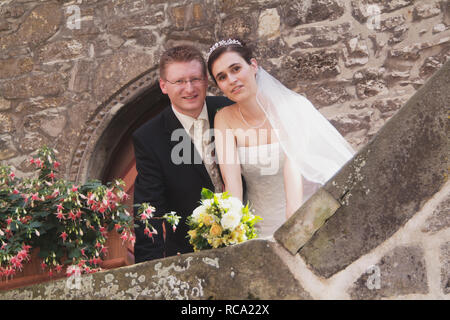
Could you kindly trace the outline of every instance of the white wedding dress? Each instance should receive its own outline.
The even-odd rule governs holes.
[[[275,231],[286,221],[286,200],[283,168],[286,160],[286,157],[280,144],[276,143],[245,147],[238,147],[238,153],[241,166],[241,172],[244,177],[246,185],[246,192],[244,195],[244,205],[248,200],[250,209],[254,211],[254,214],[259,215],[263,220],[258,222],[255,226],[259,233],[259,238],[266,238],[272,236]],[[303,189],[302,202],[304,203],[320,186],[320,184],[311,182],[303,178]]]
[[[285,160],[285,156],[278,142],[273,144],[265,144],[257,146],[242,147],[238,147],[238,152],[241,165],[241,171],[246,183],[246,192],[244,195],[244,205],[249,201],[249,206],[255,215],[259,215],[263,220],[258,222],[255,226],[259,232],[258,238],[263,238],[271,236],[286,220],[286,199],[285,194],[283,169]]]

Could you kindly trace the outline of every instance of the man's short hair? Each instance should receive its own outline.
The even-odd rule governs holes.
[[[166,50],[162,55],[160,59],[159,69],[161,78],[165,79],[166,74],[165,73],[167,67],[170,63],[177,62],[189,62],[194,60],[199,62],[201,65],[203,74],[206,75],[207,73],[206,65],[202,53],[198,49],[191,45],[178,45],[180,46],[173,47]]]

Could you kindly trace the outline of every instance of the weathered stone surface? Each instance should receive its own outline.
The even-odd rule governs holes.
[[[415,20],[427,19],[440,14],[441,12],[440,8],[439,3],[435,2],[437,3],[420,3],[418,4],[414,7],[413,16]]]
[[[343,52],[344,54],[345,64],[348,68],[356,65],[364,65],[368,62],[369,58],[369,52],[367,42],[359,37],[354,37],[345,42],[345,46]]]
[[[353,81],[356,86],[356,93],[359,99],[363,99],[377,95],[387,93],[388,89],[386,83],[383,79],[383,74],[385,70],[382,68],[378,70],[371,68],[361,70],[355,73],[353,77]]]
[[[37,132],[32,132],[30,133],[26,133],[23,137],[19,139],[18,148],[24,153],[29,153],[34,151],[38,149],[42,146],[46,144],[47,146],[49,143],[49,139]]]
[[[175,6],[171,7],[169,11],[172,24],[172,27],[178,30],[184,30],[190,28],[197,27],[206,24],[207,22],[211,22],[210,19],[214,19],[213,13],[207,11],[212,7],[206,7],[201,3],[191,3],[187,5]]]
[[[450,294],[450,242],[446,242],[448,243],[444,243],[441,247],[441,253],[440,257],[441,261],[441,287],[444,294]]]
[[[433,234],[439,231],[450,227],[450,195],[448,195],[446,199],[438,205],[431,216],[426,220],[424,225],[421,229],[422,232],[429,233]]]
[[[319,85],[307,86],[304,91],[307,97],[313,104],[317,108],[331,105],[337,103],[342,103],[351,99],[352,97],[345,88],[347,84],[338,82],[332,82]]]
[[[245,39],[249,37],[254,29],[254,25],[255,23],[252,16],[245,16],[247,17],[241,16],[243,17],[237,17],[229,18],[225,19],[222,23],[222,27],[220,33],[221,38],[225,38],[236,37],[243,39]]]
[[[352,29],[352,25],[349,21],[335,26],[326,26],[304,27],[298,27],[283,34],[284,41],[290,46],[294,48],[313,48],[326,47],[337,43],[349,37],[350,37],[350,30]]]
[[[382,0],[378,1],[366,0],[352,0],[352,14],[358,21],[362,22],[366,22],[368,17],[373,17],[382,13],[387,12],[391,12],[413,4],[415,0]]]
[[[390,119],[371,142],[364,147],[352,161],[342,168],[340,172],[323,187],[341,202],[342,206],[299,252],[314,271],[321,276],[329,277],[342,269],[387,239],[410,219],[445,183],[448,163],[448,140],[447,136],[448,128],[446,101],[450,101],[450,63],[447,63]]]
[[[108,57],[101,63],[95,73],[95,77],[93,81],[94,94],[101,100],[105,100],[118,90],[124,85],[147,69],[154,65],[155,61],[153,56],[144,53],[130,52],[120,52]]]
[[[292,27],[297,25],[327,20],[335,20],[342,16],[345,11],[345,6],[341,0],[323,0],[311,1],[301,0],[299,1],[289,1],[285,4],[281,6],[282,16],[285,24]]]
[[[43,63],[47,64],[80,58],[88,56],[88,48],[87,44],[74,39],[66,41],[61,41],[53,42],[44,46],[40,47],[37,51],[39,61]]]
[[[338,63],[338,59],[337,52],[333,50],[322,50],[311,53],[305,53],[295,52],[291,55],[284,58],[283,63],[288,82],[295,82],[307,80],[316,80],[335,77],[341,72]]]
[[[0,111],[0,133],[9,133],[13,131],[14,129],[14,125],[10,115],[5,113],[1,113]]]
[[[311,299],[310,295],[303,289],[276,253],[277,245],[273,242],[262,240],[252,240],[242,244],[218,250],[210,250],[147,262],[106,272],[102,272],[82,277],[81,290],[69,289],[66,285],[66,279],[51,282],[20,289],[0,293],[0,299],[113,299],[168,299],[188,299],[192,300],[207,299]]]
[[[11,107],[11,102],[7,100],[0,96],[0,111],[6,111],[10,109]]]
[[[14,58],[10,59],[0,60],[0,78],[4,79],[5,78],[10,78],[18,76],[24,74],[29,73],[33,68],[34,64],[32,58],[28,57],[24,58]]]
[[[340,204],[328,193],[325,190],[321,189],[314,194],[308,200],[294,215],[275,232],[274,237],[290,252],[294,255],[311,237],[325,222],[329,217],[333,215],[340,206]]]
[[[372,108],[375,108],[379,110],[382,114],[382,115],[387,114],[393,115],[392,114],[392,112],[395,112],[401,108],[404,104],[406,102],[405,99],[397,98],[391,99],[393,98],[388,98],[386,99],[379,99],[375,101],[372,105]]]
[[[61,75],[57,73],[52,74],[35,75],[29,76],[14,79],[7,82],[0,88],[2,93],[5,98],[10,99],[14,99],[27,98],[39,96],[54,96],[58,94],[63,91],[64,82]]]
[[[358,113],[345,114],[341,114],[329,119],[330,123],[337,128],[340,133],[344,136],[351,132],[352,132],[364,129],[369,130],[370,128],[370,119],[373,111],[361,111]]]
[[[352,299],[378,299],[398,296],[410,294],[424,294],[428,293],[428,285],[424,253],[422,249],[418,247],[397,247],[391,252],[384,256],[375,266],[371,268],[357,280],[349,291],[349,293]]]
[[[0,161],[9,159],[15,157],[18,153],[12,142],[11,136],[7,134],[0,134]]]
[[[447,50],[440,54],[435,56],[431,56],[425,59],[421,67],[420,66],[420,71],[419,75],[422,77],[428,77],[441,68],[446,61],[450,61],[450,50]]]
[[[280,35],[280,17],[277,11],[274,7],[273,9],[267,9],[260,14],[258,22],[258,36],[264,38],[272,38],[276,37]]]
[[[228,15],[228,14],[232,14],[238,12],[246,12],[250,10],[262,9],[269,8],[274,8],[279,6],[281,0],[249,0],[245,1],[237,0],[220,0],[218,2],[220,10]]]
[[[35,46],[50,38],[57,31],[62,19],[62,11],[57,3],[45,3],[37,7],[29,14],[16,33],[7,35],[0,37],[0,48],[4,49],[12,46],[23,45],[30,45]]]
[[[57,137],[62,131],[66,125],[66,121],[65,116],[61,114],[61,110],[50,109],[25,117],[23,127],[28,131],[37,131],[38,129],[42,129],[42,131],[52,137]]]

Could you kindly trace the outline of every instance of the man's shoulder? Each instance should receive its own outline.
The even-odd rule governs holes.
[[[212,108],[216,109],[224,107],[235,103],[226,97],[220,96],[207,96],[206,99],[206,103],[208,107],[208,108]]]
[[[156,134],[161,134],[159,133],[163,132],[165,115],[169,108],[166,108],[154,117],[150,119],[133,132],[132,136],[135,138],[142,138],[152,136]]]

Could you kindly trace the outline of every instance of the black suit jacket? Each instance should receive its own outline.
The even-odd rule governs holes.
[[[135,230],[136,240],[134,249],[135,263],[194,251],[187,238],[188,227],[185,220],[199,204],[202,188],[215,189],[203,163],[195,164],[193,159],[200,156],[191,141],[191,163],[176,164],[171,160],[172,149],[181,141],[171,141],[172,132],[177,129],[182,129],[184,141],[190,141],[191,139],[174,113],[170,105],[154,118],[150,120],[133,133],[133,140],[135,153],[137,174],[134,189],[134,204],[139,204],[143,202],[148,202],[156,208],[155,216],[160,216],[171,211],[182,217],[175,233],[170,226],[166,230],[166,240],[163,239],[163,229],[161,220],[151,220],[152,226],[157,230],[158,234],[153,236],[153,240],[144,234],[144,228],[140,221],[135,207],[135,222],[138,226]],[[206,101],[210,125],[213,129],[214,117],[217,109],[234,103],[224,97],[206,97]]]

